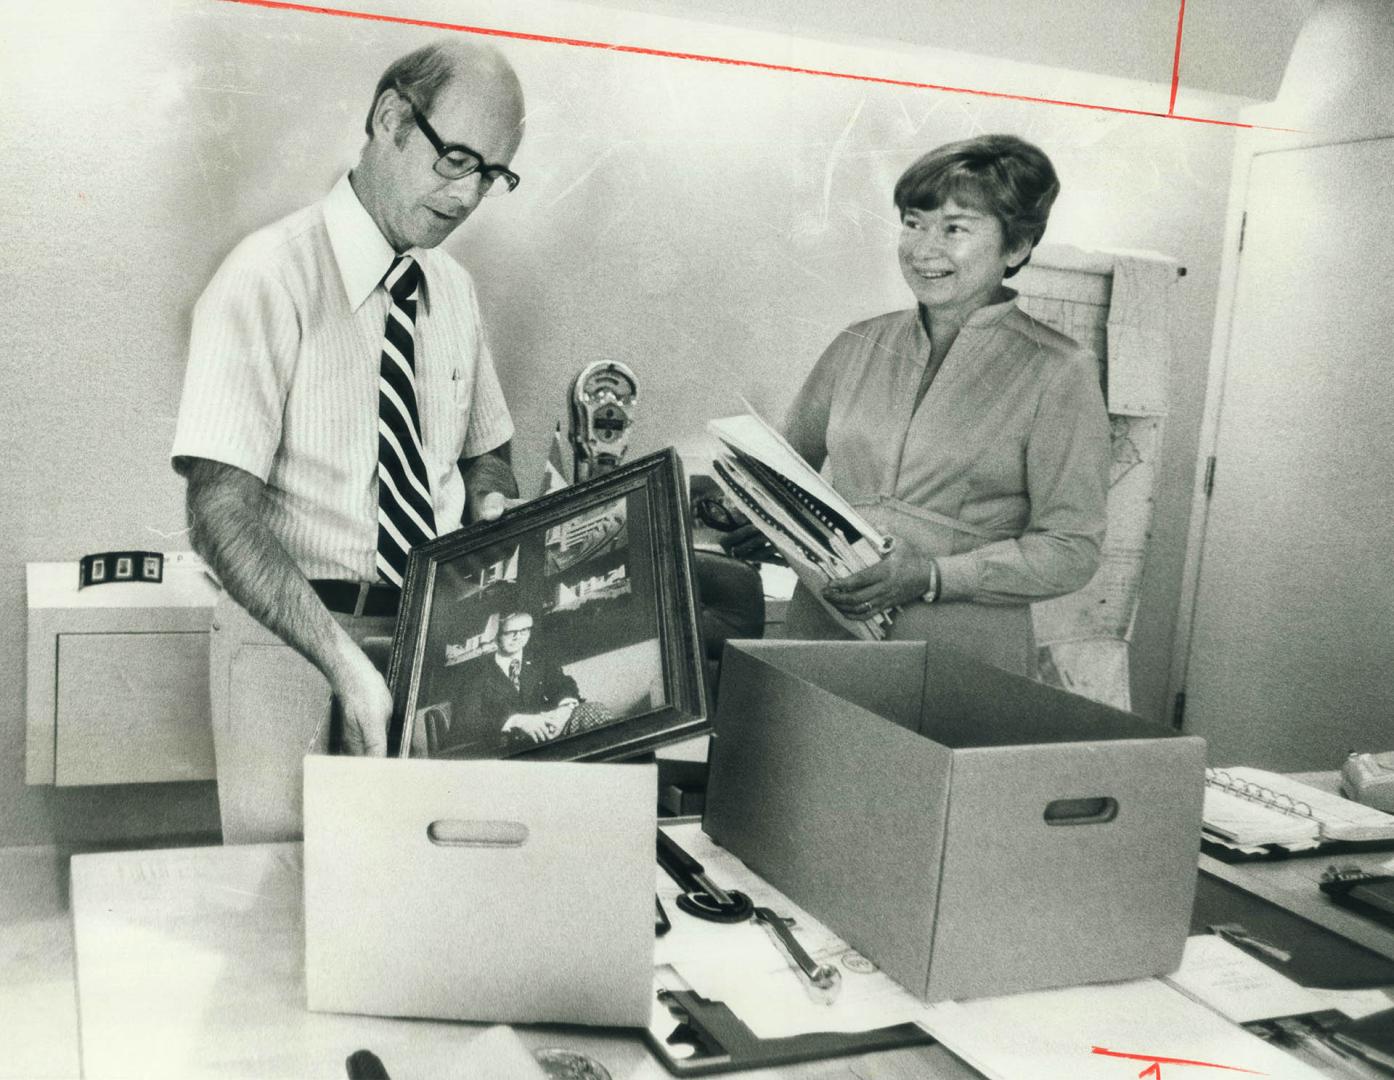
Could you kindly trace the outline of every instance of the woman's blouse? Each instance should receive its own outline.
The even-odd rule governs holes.
[[[914,404],[932,344],[917,310],[890,313],[848,327],[833,341],[813,369],[792,408],[785,433],[796,450],[826,475],[834,487],[878,529],[939,562],[942,599],[1014,606],[1071,592],[1087,583],[1095,571],[1105,528],[1110,455],[1109,425],[1094,357],[1074,342],[1022,312],[1012,299],[977,310],[962,328],[918,407]]]

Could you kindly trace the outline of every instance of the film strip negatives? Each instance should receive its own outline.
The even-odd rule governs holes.
[[[162,553],[147,551],[115,551],[89,554],[81,557],[79,561],[79,589],[89,586],[117,582],[141,582],[160,583],[163,578],[164,557]]]

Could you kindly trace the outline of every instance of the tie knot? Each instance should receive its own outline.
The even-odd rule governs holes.
[[[396,257],[382,282],[398,303],[414,297],[422,279],[422,272],[418,263],[409,254]]]

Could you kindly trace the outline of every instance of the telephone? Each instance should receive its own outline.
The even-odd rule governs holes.
[[[1388,813],[1394,813],[1394,751],[1379,753],[1351,753],[1341,768],[1341,790],[1343,794],[1363,804]]]

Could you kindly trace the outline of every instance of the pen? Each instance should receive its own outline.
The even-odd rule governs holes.
[[[1207,926],[1208,931],[1235,945],[1260,952],[1276,960],[1286,963],[1292,960],[1292,953],[1249,933],[1245,927],[1237,923],[1224,923]]]
[[[721,907],[732,905],[731,897],[707,877],[703,865],[693,858],[660,829],[657,834],[657,850],[659,863],[675,882],[687,891],[704,891]]]
[[[657,862],[682,890],[676,900],[679,910],[696,917],[720,923],[742,922],[750,917],[753,904],[746,895],[738,891],[727,891],[716,885],[706,874],[702,865],[659,828],[657,832]]]

